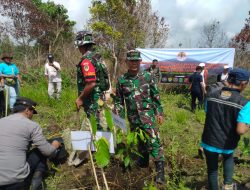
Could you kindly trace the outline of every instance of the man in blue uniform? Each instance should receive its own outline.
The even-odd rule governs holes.
[[[9,107],[12,111],[13,109],[14,103],[15,103],[17,98],[19,95],[19,84],[23,84],[22,83],[18,67],[12,62],[13,57],[12,56],[10,53],[6,53],[2,55],[2,60],[3,62],[1,64],[1,75],[4,79],[5,88],[8,90],[8,96],[10,97],[5,97],[9,99]]]
[[[191,108],[193,112],[196,108],[196,99],[198,99],[199,103],[198,102],[198,107],[201,108],[203,103],[203,96],[205,93],[205,87],[203,82],[204,82],[201,74],[202,68],[203,67],[197,66],[196,68],[196,72],[193,73],[189,78],[189,82],[191,83],[189,89],[190,87],[191,93],[191,98],[192,96],[191,103]]]

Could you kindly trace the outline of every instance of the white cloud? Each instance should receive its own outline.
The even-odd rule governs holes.
[[[176,3],[178,7],[181,6],[179,7],[184,6],[189,3],[189,0],[176,0]]]
[[[76,21],[75,30],[78,30],[83,29],[87,22],[90,17],[89,8],[91,5],[91,0],[55,0],[53,1],[57,4],[62,4],[68,11],[68,13],[70,20]],[[43,0],[43,2],[47,2],[49,0]]]
[[[182,21],[182,22],[184,26],[184,30],[187,31],[191,31],[197,26],[198,22],[196,18],[184,18]]]
[[[170,46],[174,46],[178,47],[179,42],[183,43],[183,47],[188,47],[192,46],[195,47],[199,36],[199,32],[202,26],[206,23],[212,20],[216,19],[220,21],[222,27],[228,36],[230,37],[234,35],[239,32],[244,25],[245,20],[248,16],[248,13],[250,5],[250,0],[151,0],[153,10],[158,12],[159,15],[165,17],[171,28],[169,42],[171,42]],[[76,27],[77,30],[82,29],[90,17],[89,8],[92,0],[54,0],[55,3],[61,4],[65,6],[69,12],[70,19],[77,22]]]
[[[170,36],[172,39],[168,42],[171,42],[170,46],[173,45],[177,47],[181,41],[185,47],[195,47],[197,43],[197,38],[199,38],[199,33],[204,24],[209,22],[215,19],[220,21],[222,27],[224,31],[232,36],[239,32],[244,25],[245,20],[248,16],[248,13],[250,5],[250,0],[158,0],[157,3],[157,10],[160,15],[165,17],[171,26]],[[151,1],[154,5],[155,0]]]

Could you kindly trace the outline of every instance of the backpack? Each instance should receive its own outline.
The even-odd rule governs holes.
[[[105,64],[104,64],[98,60],[92,57],[94,68],[95,66],[96,73],[97,83],[99,87],[102,92],[106,91],[110,89],[110,82],[108,72],[108,70]]]

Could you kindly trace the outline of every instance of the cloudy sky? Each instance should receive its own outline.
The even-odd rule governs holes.
[[[232,37],[234,34],[238,33],[243,26],[244,26],[245,20],[248,16],[248,12],[250,9],[250,0],[151,0],[153,10],[159,13],[158,15],[165,17],[170,26],[170,35],[168,43],[168,47],[178,47],[178,43],[182,43],[184,47],[196,47],[199,34],[201,27],[206,23],[210,22],[215,19],[220,21],[222,26],[228,37]],[[87,21],[90,17],[89,10],[91,0],[54,0],[55,3],[62,4],[68,9],[69,13],[70,19],[77,22],[75,30],[83,28]]]

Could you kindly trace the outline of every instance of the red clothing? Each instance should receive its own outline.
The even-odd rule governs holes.
[[[92,64],[90,60],[86,59],[84,59],[81,63],[81,67],[82,73],[84,77],[84,81],[87,82],[97,81],[96,80],[96,73],[94,65]]]

